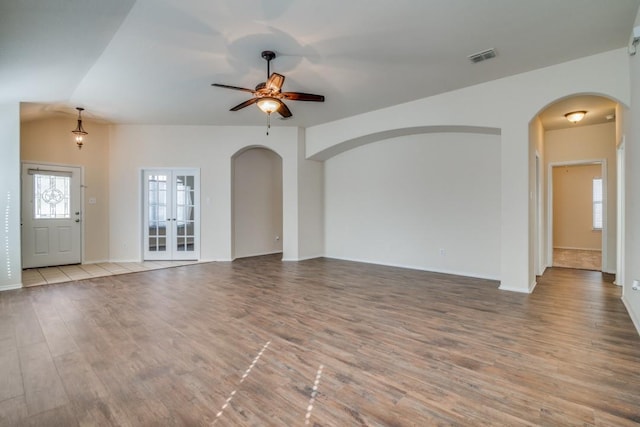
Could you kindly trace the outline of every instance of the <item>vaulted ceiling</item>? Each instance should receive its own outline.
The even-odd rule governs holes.
[[[213,82],[252,88],[266,78],[266,63],[260,56],[261,50],[274,50],[278,56],[271,64],[272,70],[286,76],[283,90],[325,94],[326,103],[288,102],[294,117],[273,125],[310,126],[614,49],[627,46],[640,0],[348,0],[299,1],[289,0],[0,0],[0,102],[25,102],[25,119],[58,113],[75,114],[74,106],[86,107],[86,116],[115,123],[239,125],[263,125],[266,117],[253,106],[231,113],[229,108],[245,100],[251,94],[212,87]],[[493,47],[497,57],[474,65],[466,56]]]

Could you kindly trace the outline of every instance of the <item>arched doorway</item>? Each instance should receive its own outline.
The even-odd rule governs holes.
[[[618,212],[618,188],[625,179],[617,170],[617,149],[621,139],[617,115],[621,108],[617,101],[602,96],[577,94],[553,102],[540,111],[530,123],[530,154],[535,157],[531,176],[534,182],[531,188],[535,188],[532,210],[532,262],[535,273],[540,276],[548,266],[560,266],[593,269],[593,256],[590,263],[585,257],[585,267],[580,267],[581,250],[601,252],[601,267],[596,269],[610,273],[618,273],[618,240],[621,233]],[[592,164],[592,172],[587,173],[589,180],[580,191],[577,187],[559,189],[559,174],[561,167],[565,175],[575,175],[577,179],[579,169],[585,169]],[[593,185],[598,178],[604,181],[602,209],[603,222],[600,228],[594,225],[594,218],[598,205],[594,198]],[[579,191],[583,198],[590,198],[576,203],[571,212],[558,212],[559,206],[563,204],[568,196],[577,197]],[[587,111],[584,119],[577,123],[570,122],[564,115],[573,111]],[[569,257],[579,257],[574,260],[559,261],[557,255],[554,262],[554,252],[562,252]],[[599,243],[597,248],[583,243],[596,237]],[[558,191],[564,191],[566,195],[559,199]],[[576,181],[564,180],[564,185]],[[582,228],[576,226],[583,223]]]
[[[250,147],[235,154],[232,159],[232,259],[278,253],[283,253],[283,211],[282,158],[272,150],[261,147]]]

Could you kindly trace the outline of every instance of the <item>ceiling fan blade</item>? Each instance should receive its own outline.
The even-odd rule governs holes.
[[[257,98],[252,98],[230,109],[230,111],[237,111],[250,105],[254,104],[259,99]]]
[[[267,82],[266,83],[266,87],[270,90],[279,92],[281,89],[285,79],[285,76],[282,75],[277,73],[272,73]]]
[[[291,100],[302,101],[324,102],[326,98],[322,95],[319,95],[306,93],[296,92],[283,92],[281,94],[283,98]]]
[[[288,118],[292,116],[292,114],[288,107],[281,101],[280,102],[280,106],[278,110],[276,111],[284,118]]]
[[[212,86],[230,89],[243,91],[251,93],[255,93],[255,91],[251,89],[234,86],[227,85],[214,83],[213,82]]]

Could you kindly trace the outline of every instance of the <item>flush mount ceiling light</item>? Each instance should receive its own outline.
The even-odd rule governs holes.
[[[82,125],[82,119],[81,114],[84,109],[85,108],[80,107],[76,107],[76,110],[78,110],[78,113],[77,126],[72,132],[75,136],[75,140],[79,150],[80,149],[81,149],[83,145],[83,137],[89,133],[84,130],[84,129]]]
[[[574,111],[566,114],[565,115],[568,121],[569,121],[575,124],[582,120],[586,114],[588,112],[586,111]]]

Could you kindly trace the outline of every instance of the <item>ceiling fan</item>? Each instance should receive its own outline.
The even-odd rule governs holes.
[[[276,73],[270,73],[270,63],[276,56],[275,52],[271,51],[263,51],[260,56],[267,61],[267,80],[258,84],[254,90],[235,86],[213,83],[212,86],[248,92],[253,94],[253,98],[231,108],[230,111],[237,111],[250,105],[255,104],[264,112],[269,116],[276,111],[284,118],[292,117],[292,113],[282,100],[324,102],[324,96],[313,94],[297,92],[282,92],[281,90],[286,76]]]

